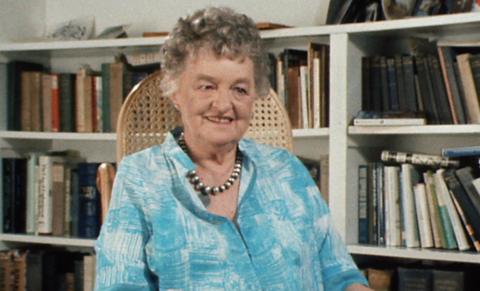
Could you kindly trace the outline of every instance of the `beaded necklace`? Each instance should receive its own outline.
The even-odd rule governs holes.
[[[232,172],[229,177],[222,185],[216,186],[208,186],[203,183],[200,178],[197,174],[195,170],[191,170],[187,172],[186,177],[196,191],[200,193],[205,196],[210,195],[216,195],[225,191],[231,187],[240,175],[242,164],[243,156],[237,146],[235,163]],[[189,154],[188,148],[185,142],[183,133],[182,132],[178,140],[178,144],[187,155]]]

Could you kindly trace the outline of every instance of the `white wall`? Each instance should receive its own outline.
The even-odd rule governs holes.
[[[178,18],[197,9],[210,5],[217,6],[228,6],[251,17],[257,22],[266,21],[281,23],[296,26],[307,26],[324,24],[329,0],[218,0],[171,0],[167,1],[157,0],[46,0],[46,25],[47,31],[51,31],[58,24],[80,16],[94,16],[96,23],[96,34],[100,33],[105,27],[122,24],[131,24],[128,30],[129,36],[140,36],[145,31],[169,31]]]
[[[46,0],[0,0],[0,41],[5,42],[19,40],[24,40],[27,38],[42,36],[44,32]]]

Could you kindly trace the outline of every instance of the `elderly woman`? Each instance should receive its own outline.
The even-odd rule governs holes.
[[[116,177],[110,209],[96,246],[97,256],[96,290],[364,290],[367,282],[358,270],[332,226],[328,209],[309,174],[296,157],[284,150],[264,145],[242,138],[248,127],[254,100],[266,95],[269,89],[265,59],[259,34],[252,19],[225,8],[208,8],[178,21],[164,46],[164,71],[163,90],[181,114],[183,128],[170,133],[162,144],[123,158]]]

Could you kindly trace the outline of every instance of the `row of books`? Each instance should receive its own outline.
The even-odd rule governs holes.
[[[470,288],[474,283],[469,276],[470,270],[435,269],[431,268],[407,267],[403,267],[389,268],[385,269],[381,268],[366,268],[362,270],[368,279],[370,288],[377,291],[389,291],[393,290],[402,291],[433,291],[437,290],[452,291],[475,290]]]
[[[362,58],[362,111],[416,113],[420,116],[424,116],[429,124],[467,124],[480,123],[480,55],[454,49],[448,46],[436,46],[437,53],[419,53],[415,55],[373,56]]]
[[[329,46],[325,44],[310,43],[307,50],[285,48],[277,57],[270,55],[272,72],[270,81],[273,89],[275,89],[280,99],[282,100],[289,115],[293,128],[315,128],[328,127],[329,82]]]
[[[96,262],[95,255],[90,254],[76,253],[54,250],[33,250],[14,249],[0,252],[0,290],[9,291],[31,290],[48,291],[52,290],[73,291],[85,291],[94,290],[95,276],[95,268]]]
[[[378,245],[465,250],[473,249],[480,253],[480,178],[476,178],[478,169],[474,169],[470,166],[459,166],[459,161],[453,160],[440,156],[402,153],[396,152],[382,151],[381,162],[374,162],[358,166],[358,189],[359,243]],[[478,163],[479,157],[473,158]]]
[[[7,130],[59,132],[110,132],[115,131],[119,112],[123,102],[133,86],[159,67],[159,63],[147,66],[133,67],[120,60],[113,63],[102,63],[100,72],[95,72],[86,67],[82,67],[75,73],[54,73],[50,72],[40,64],[21,61],[12,61],[1,65],[6,66],[6,75],[0,74],[0,87],[5,87],[7,114]]]
[[[49,235],[65,237],[97,238],[101,224],[101,203],[100,194],[97,188],[96,182],[98,163],[86,162],[79,158],[67,153],[61,153],[29,153],[28,157],[10,158],[4,158],[0,159],[2,174],[2,194],[0,198],[2,203],[2,229],[4,233],[14,233],[42,235]]]

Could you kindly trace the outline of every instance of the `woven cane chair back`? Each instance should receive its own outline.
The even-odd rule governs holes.
[[[161,73],[156,71],[132,89],[121,108],[117,124],[117,164],[124,156],[163,142],[166,133],[176,127],[181,125],[180,115],[168,98],[162,96],[160,89]],[[272,89],[268,97],[256,100],[254,104],[253,115],[246,136],[258,142],[284,148],[292,151],[292,132],[288,115]]]

